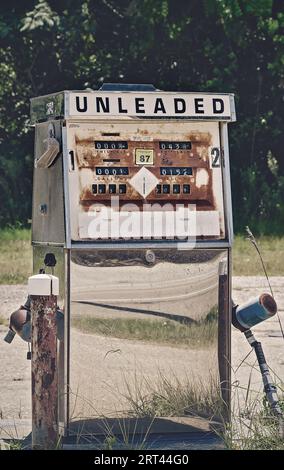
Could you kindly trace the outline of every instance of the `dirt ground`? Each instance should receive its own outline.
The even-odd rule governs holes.
[[[12,420],[26,419],[30,417],[31,410],[30,387],[30,362],[26,360],[27,346],[18,336],[11,344],[4,343],[3,339],[8,327],[0,324],[0,351],[1,355],[0,374],[0,419]],[[123,380],[122,367],[130,373],[133,372],[133,366],[137,367],[134,357],[130,357],[134,346],[132,340],[123,340],[115,338],[104,338],[100,336],[84,334],[78,331],[72,331],[73,343],[80,353],[81,361],[74,362],[73,373],[79,383],[84,370],[84,365],[91,358],[97,357],[102,359],[109,350],[116,353],[118,358],[117,367],[106,371],[106,361],[99,360],[96,366],[100,368],[101,377],[105,373],[105,382],[104,387],[90,380],[91,388],[95,388],[96,392],[103,402],[109,400],[113,390],[109,390],[110,396],[106,395],[106,384],[109,377],[120,387],[119,381]],[[186,364],[193,363],[197,369],[202,367],[202,361],[208,361],[208,355],[199,350],[198,354],[193,351],[189,353],[186,349],[174,347],[170,348],[166,346],[135,342],[135,348],[139,348],[139,358],[145,357],[144,365],[147,364],[147,371],[150,376],[157,364],[158,357],[163,359],[168,374],[172,369],[177,376],[183,376]],[[277,382],[283,382],[284,374],[284,364],[283,353],[284,343],[280,333],[278,320],[276,316],[254,328],[255,337],[262,342],[267,361],[273,373],[278,377]],[[245,387],[250,379],[253,390],[262,390],[260,373],[252,368],[256,361],[253,352],[237,371],[240,364],[250,350],[249,346],[241,333],[233,329],[232,334],[232,363],[233,383]],[[233,282],[233,298],[236,303],[241,303],[263,292],[269,292],[265,278],[261,277],[234,277]],[[0,303],[1,307],[0,316],[5,319],[25,300],[26,292],[26,285],[0,285]],[[284,277],[272,277],[271,282],[281,318],[284,324]],[[246,395],[239,386],[232,392],[238,395]],[[216,361],[216,357],[213,353],[211,357],[212,365]],[[130,354],[119,354],[122,349]],[[200,360],[200,366],[195,363]]]

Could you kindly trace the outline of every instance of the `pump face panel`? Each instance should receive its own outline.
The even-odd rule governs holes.
[[[136,122],[101,123],[97,122],[72,122],[67,128],[67,141],[69,156],[69,184],[71,227],[71,240],[93,239],[89,227],[90,221],[98,215],[103,207],[108,209],[109,218],[115,211],[125,215],[125,211],[144,212],[176,212],[181,206],[196,213],[196,236],[202,238],[225,239],[225,231],[222,176],[221,168],[222,162],[222,151],[220,147],[219,126],[217,122],[200,122],[196,123],[174,122]],[[147,238],[162,238],[163,233],[154,230]],[[132,238],[143,238],[143,234],[136,231]],[[170,234],[173,238],[178,235],[173,227]],[[112,237],[100,236],[99,239]]]

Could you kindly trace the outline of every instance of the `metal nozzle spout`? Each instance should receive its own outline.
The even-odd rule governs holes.
[[[13,340],[16,334],[14,331],[9,328],[9,329],[5,337],[4,336],[4,341],[8,343],[11,343]]]

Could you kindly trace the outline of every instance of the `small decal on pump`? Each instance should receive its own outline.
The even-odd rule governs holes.
[[[50,115],[54,114],[54,103],[53,101],[46,104],[46,115]]]

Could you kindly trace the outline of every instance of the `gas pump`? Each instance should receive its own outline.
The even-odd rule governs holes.
[[[71,434],[76,423],[94,424],[97,433],[102,434],[102,422],[112,423],[132,418],[141,422],[149,416],[153,421],[153,433],[198,432],[205,437],[215,421],[222,421],[230,406],[231,254],[233,234],[228,139],[228,123],[235,121],[234,96],[229,94],[163,92],[150,85],[104,84],[100,90],[67,91],[31,99],[31,119],[35,129],[35,145],[32,237],[34,274],[42,270],[47,255],[55,260],[52,271],[59,279],[58,305],[64,319],[64,331],[58,338],[59,396],[58,409],[61,434]],[[169,393],[175,391],[178,403],[175,408]]]

